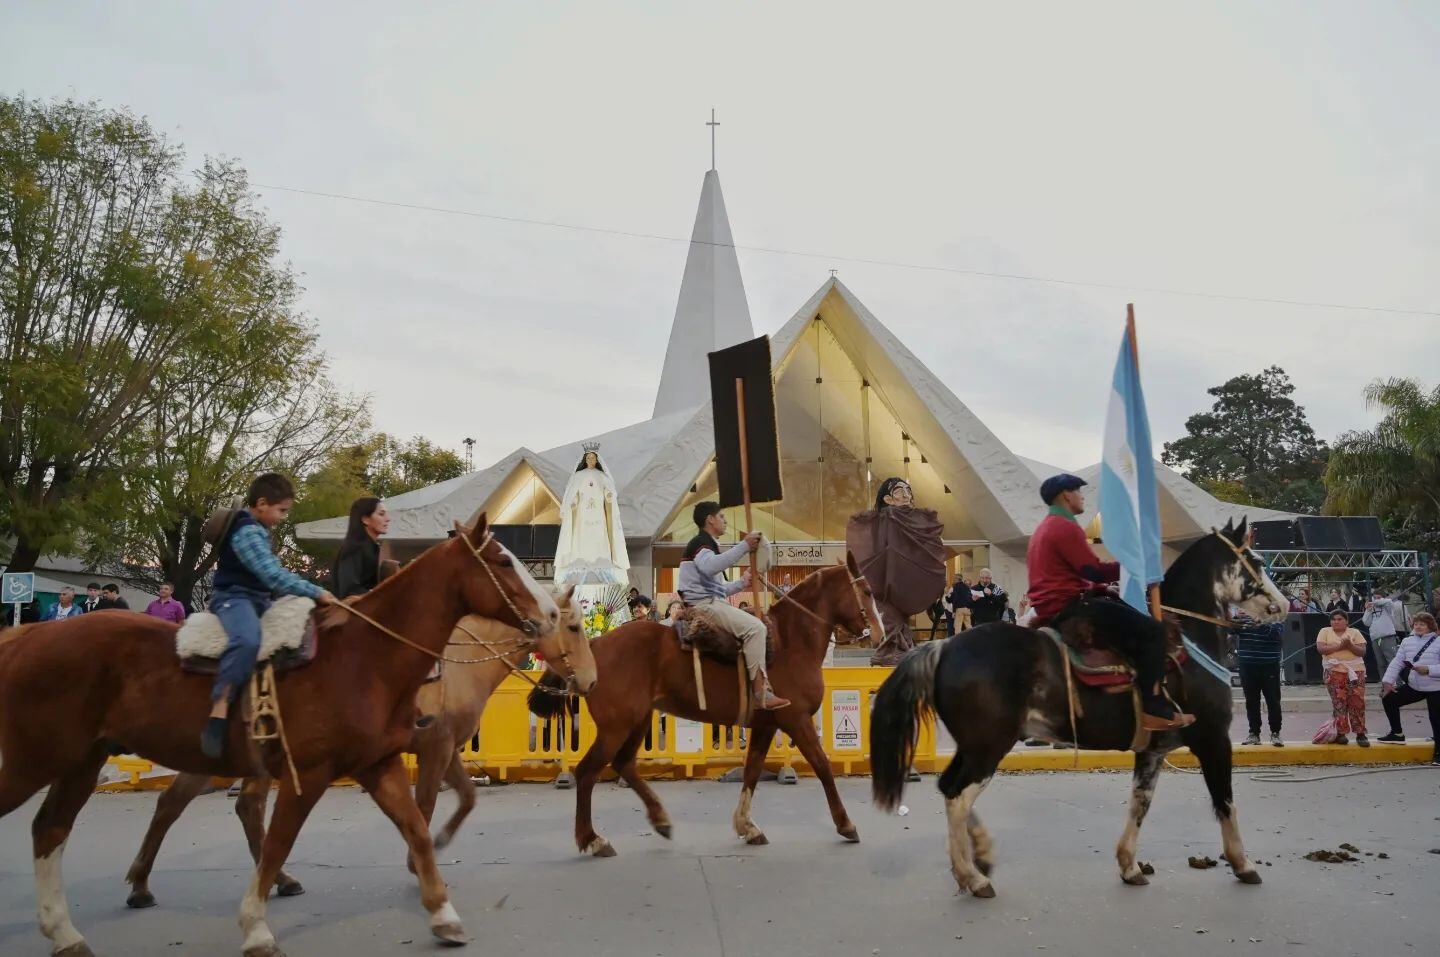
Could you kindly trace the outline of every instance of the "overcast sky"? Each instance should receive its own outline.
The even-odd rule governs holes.
[[[192,168],[207,154],[238,158],[256,183],[688,239],[709,154],[708,110],[719,110],[719,168],[737,244],[818,255],[739,251],[756,332],[774,332],[837,267],[845,283],[1017,453],[1078,468],[1098,458],[1105,399],[1127,300],[1136,303],[1155,446],[1182,433],[1185,416],[1208,406],[1207,386],[1276,363],[1288,370],[1321,437],[1372,424],[1360,391],[1374,377],[1406,374],[1434,386],[1440,354],[1440,7],[1422,3],[1045,4],[767,3],[59,3],[10,0],[0,12],[0,91],[130,106],[187,148]],[[687,244],[323,199],[256,187],[280,225],[339,385],[372,393],[376,427],[453,447],[473,435],[480,466],[524,444],[537,450],[649,417]],[[1197,298],[1145,288],[1429,311],[1424,315]],[[1109,284],[1116,288],[1033,282],[845,261],[841,257]]]

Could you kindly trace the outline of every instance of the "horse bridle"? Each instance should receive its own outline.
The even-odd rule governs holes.
[[[824,619],[815,612],[767,580],[763,582],[769,590],[778,597],[779,602],[789,601],[807,615],[822,625],[829,627],[831,623]],[[877,623],[871,620],[870,614],[858,585],[867,580],[861,575],[848,578],[851,590],[861,614],[866,620],[870,630],[878,632]]]
[[[470,541],[469,537],[462,529],[457,534],[465,543],[476,560],[486,572],[492,583],[519,624],[519,630],[534,638],[536,630],[535,623],[522,615],[506,590],[500,583],[490,564],[480,552],[494,540],[493,532],[488,530],[478,547]]]
[[[1237,546],[1219,530],[1212,527],[1211,533],[1230,549],[1257,589],[1257,594],[1263,594],[1266,578],[1256,571],[1244,549]],[[1160,605],[1162,610],[1181,616],[1203,621],[1229,630],[1242,623],[1234,619],[1208,615],[1167,605]]]
[[[456,628],[468,635],[471,640],[491,653],[489,658],[468,659],[461,663],[481,663],[500,660],[513,673],[544,693],[568,697],[577,688],[576,671],[561,641],[561,652],[554,659],[546,658],[547,663],[557,659],[565,664],[566,672],[555,671],[565,682],[563,690],[557,690],[541,684],[531,677],[527,670],[519,667],[509,659],[519,652],[531,653],[538,645],[538,640],[527,637],[510,639],[492,644],[473,632],[463,621],[456,624]],[[502,646],[511,645],[516,646],[507,651],[497,651],[496,645]],[[449,642],[450,645],[460,645],[468,642]]]

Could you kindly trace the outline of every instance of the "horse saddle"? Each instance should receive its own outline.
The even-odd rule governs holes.
[[[739,640],[711,615],[706,605],[685,605],[676,616],[672,627],[678,637],[681,649],[685,651],[698,650],[701,655],[713,659],[722,664],[733,666],[740,659],[741,647]],[[767,669],[777,642],[777,630],[773,617],[763,616],[768,631],[767,652]]]
[[[310,663],[316,655],[318,648],[318,636],[313,615],[315,604],[311,598],[288,596],[276,601],[261,619],[262,639],[256,663],[271,662],[277,672],[292,670]],[[216,674],[219,669],[219,660],[228,643],[228,637],[218,616],[208,612],[195,612],[184,622],[176,636],[176,649],[182,669],[187,672],[201,674]]]
[[[1134,682],[1135,672],[1130,663],[1117,652],[1099,644],[1090,623],[1083,620],[1070,619],[1063,622],[1058,628],[1049,626],[1040,628],[1070,660],[1071,670],[1077,682],[1086,686],[1100,688],[1109,693],[1122,693],[1129,690]],[[1177,624],[1168,617],[1165,621],[1166,645],[1166,671],[1175,670],[1189,657],[1183,646],[1183,635]]]

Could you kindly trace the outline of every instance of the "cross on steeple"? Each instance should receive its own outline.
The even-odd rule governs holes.
[[[715,128],[720,124],[715,119],[715,111],[712,107],[711,115],[711,119],[706,125],[711,128],[712,140],[712,163],[711,168],[713,171],[716,167],[716,132]]]

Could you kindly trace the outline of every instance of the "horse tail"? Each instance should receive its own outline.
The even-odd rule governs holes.
[[[873,800],[880,810],[894,811],[900,802],[918,742],[919,731],[922,721],[933,721],[935,678],[940,659],[949,640],[933,640],[907,653],[877,691],[871,717],[871,755]]]
[[[532,714],[542,718],[554,718],[562,716],[567,709],[568,696],[549,693],[542,689],[550,688],[560,692],[564,687],[564,680],[552,672],[547,670],[539,680],[538,687],[532,688],[527,700],[528,707]]]

